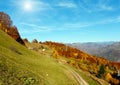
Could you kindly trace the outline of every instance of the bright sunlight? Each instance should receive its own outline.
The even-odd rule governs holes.
[[[32,4],[33,6],[32,2],[28,1],[30,2],[25,2],[24,5],[24,10],[28,11],[32,11]]]

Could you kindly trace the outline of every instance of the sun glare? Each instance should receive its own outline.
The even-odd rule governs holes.
[[[25,2],[24,5],[24,10],[28,11],[32,11],[32,3],[28,2]]]

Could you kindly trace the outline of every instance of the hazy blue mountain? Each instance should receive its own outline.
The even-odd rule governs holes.
[[[104,57],[112,61],[115,61],[120,62],[120,42],[90,42],[86,43],[76,43],[68,44],[68,45],[79,49],[89,53],[93,55],[98,55],[96,56]]]

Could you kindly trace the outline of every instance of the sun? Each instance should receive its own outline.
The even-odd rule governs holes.
[[[30,2],[25,2],[24,5],[24,10],[28,11],[32,11],[32,3]]]
[[[26,3],[24,7],[25,7],[26,10],[30,10],[31,9],[31,5],[28,3]]]

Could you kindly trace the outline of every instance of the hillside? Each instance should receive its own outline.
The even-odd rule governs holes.
[[[34,40],[33,43],[29,43],[29,42],[26,43],[25,44],[21,38],[17,29],[17,27],[13,26],[12,21],[9,16],[5,13],[4,12],[0,12],[0,53],[0,85],[84,85],[82,84],[87,85],[91,84],[95,85],[99,85],[95,80],[91,78],[82,71],[80,72],[76,69],[68,65],[66,62],[66,64],[63,62],[67,60],[65,59],[55,59],[56,55],[53,55],[54,50],[50,48],[46,45],[37,43],[37,40]],[[24,46],[22,45],[20,44],[24,44]],[[18,41],[19,43],[15,42]],[[83,77],[85,78],[82,78]]]
[[[5,33],[0,30],[0,65],[0,84],[3,85],[19,85],[17,84],[22,85],[78,85],[77,81],[74,79],[67,69],[62,66],[56,62],[48,56],[41,54],[39,54],[30,50],[29,50],[25,47],[16,42],[15,40],[10,37]]]
[[[11,21],[10,16],[2,12],[1,14],[7,18],[1,17],[0,26],[0,35],[1,33],[0,40],[0,85],[28,85],[108,85],[109,83],[118,85],[120,84],[120,80],[117,78],[119,77],[117,72],[120,68],[120,63],[112,62],[111,62],[104,58],[99,58],[96,56],[91,55],[87,53],[72,47],[66,45],[61,43],[53,42],[49,41],[43,42],[38,42],[35,38],[32,43],[30,42],[26,39],[22,40],[16,27],[11,24]]]
[[[107,60],[102,58],[98,59],[95,56],[92,56],[84,52],[78,50],[74,48],[67,47],[63,44],[50,42],[48,42],[47,41],[48,45],[45,43],[31,43],[27,42],[26,45],[28,48],[25,47],[18,43],[13,39],[5,33],[0,30],[0,35],[1,33],[0,40],[0,69],[0,83],[4,85],[15,85],[19,83],[21,85],[81,85],[82,82],[84,85],[100,85],[98,84],[105,85],[109,85],[102,79],[100,79],[94,76],[98,73],[94,73],[97,72],[99,72],[99,69],[101,65],[101,63],[107,64],[108,62]],[[69,54],[59,52],[58,54],[58,48],[65,52],[65,51]],[[73,52],[78,52],[78,56],[76,53],[74,54],[75,58],[69,55],[73,55]],[[109,71],[114,72],[114,68],[113,70],[111,70],[108,68],[107,68]],[[109,63],[109,67],[111,68],[112,67]],[[98,64],[94,63],[96,62],[96,58]],[[56,50],[55,48],[52,48],[56,46]],[[115,63],[117,67],[117,65],[119,64]],[[115,78],[114,81],[112,82],[115,82]],[[68,53],[67,50],[69,51]],[[111,77],[110,80],[111,82]]]
[[[55,42],[47,41],[42,43],[43,44],[44,44],[48,46],[54,50],[53,55],[54,56],[57,58],[62,57],[68,58],[67,59],[67,63],[72,66],[78,69],[82,69],[83,71],[90,72],[90,74],[91,74],[99,78],[105,79],[106,80],[112,84],[120,85],[119,84],[119,80],[117,80],[118,75],[117,77],[116,73],[118,69],[119,71],[120,67],[120,63],[115,62],[111,62],[106,59],[101,57],[93,56],[85,52],[79,50],[75,48],[68,46],[64,44]],[[109,74],[109,77],[106,75]]]
[[[78,60],[74,58],[71,58],[71,55],[70,57],[68,56],[66,57],[60,53],[60,54],[58,53],[56,49],[49,47],[49,45],[46,45],[44,41],[44,43],[40,42],[41,43],[35,42],[30,43],[32,42],[30,42],[26,39],[24,39],[25,45],[28,49],[35,51],[38,53],[45,55],[49,55],[49,57],[55,59],[55,61],[59,63],[60,64],[61,64],[71,72],[72,72],[72,73],[77,81],[79,81],[79,79],[82,79],[83,76],[83,78],[83,80],[84,78],[86,82],[87,81],[89,85],[98,85],[102,83],[102,85],[108,85],[107,82],[104,81],[104,80],[97,78],[89,73],[90,72],[83,70],[85,69],[79,68],[77,68],[78,61],[80,65],[81,61],[80,63],[78,58]],[[64,48],[64,44],[58,43],[55,44],[62,44],[60,45],[63,49]],[[56,47],[60,48],[59,45],[56,45]],[[76,71],[78,72],[74,75],[73,73],[76,72]],[[87,54],[83,52],[83,54],[89,55]],[[52,43],[54,44],[54,42],[49,42]],[[81,54],[82,56],[82,52],[81,50]],[[78,75],[78,76],[74,76],[76,75]],[[70,65],[70,69],[69,67]],[[81,76],[82,76],[82,77],[79,77]],[[84,85],[83,83],[82,85]],[[81,66],[82,68],[82,65]]]
[[[110,45],[114,44],[116,42],[87,42],[85,43],[74,43],[68,44],[66,45],[71,46],[86,52],[93,55],[94,54],[100,51],[98,51],[98,50],[107,46]]]
[[[81,43],[83,44],[78,43],[68,44],[70,46],[75,47],[79,49],[89,53],[93,55],[100,56],[101,58],[101,56],[109,60],[113,61],[120,62],[120,43],[118,42],[108,42],[104,43],[106,42],[100,43],[96,43],[98,42],[94,43]]]
[[[93,54],[100,56],[103,56],[108,59],[112,61],[120,62],[120,42],[117,42],[111,45],[109,45],[98,50],[99,51]]]

